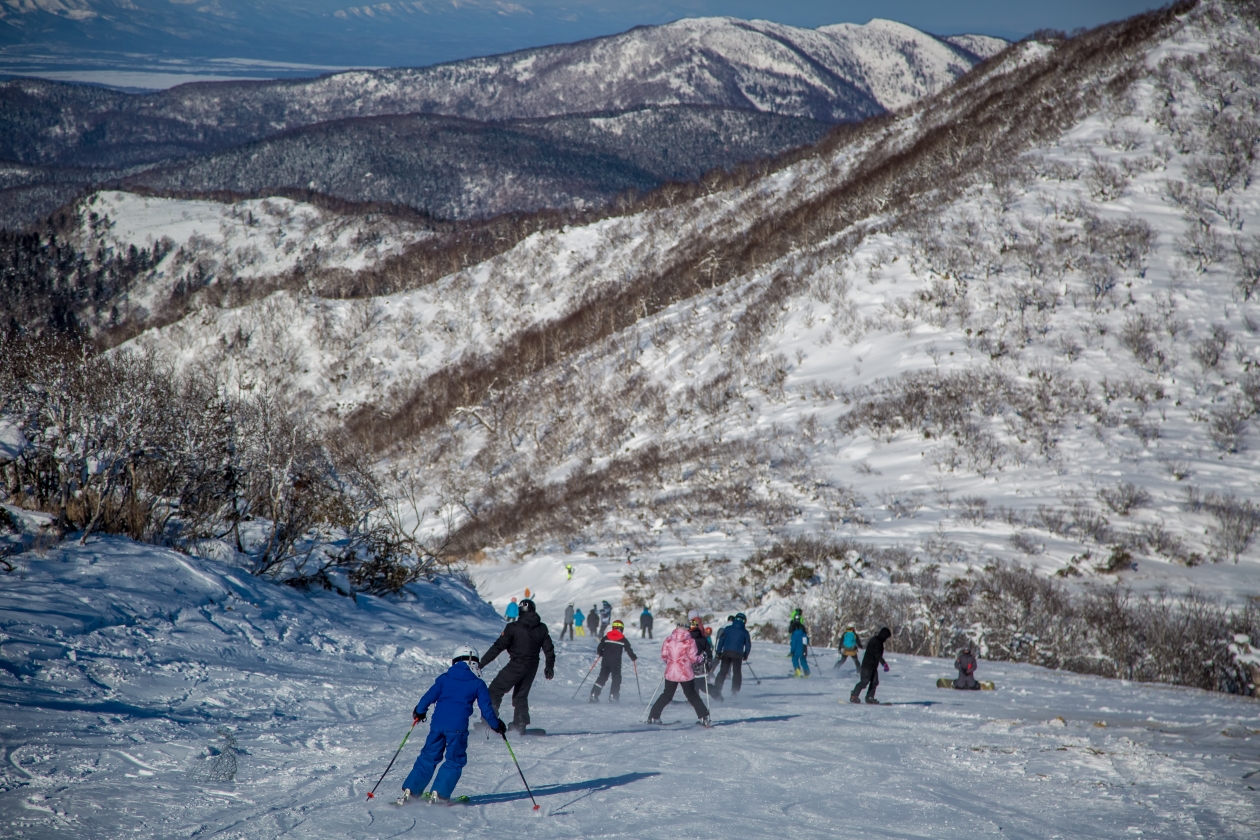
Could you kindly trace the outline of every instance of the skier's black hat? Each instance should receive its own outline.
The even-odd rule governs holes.
[[[534,603],[531,599],[526,598],[521,600],[518,605],[519,610],[522,614],[536,612],[536,607]]]

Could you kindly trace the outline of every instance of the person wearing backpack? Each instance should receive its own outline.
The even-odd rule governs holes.
[[[856,671],[860,674],[861,668],[858,658],[858,652],[862,646],[862,642],[853,624],[848,624],[837,645],[841,656],[834,667],[839,669],[847,659],[852,658]]]
[[[731,689],[733,698],[737,696],[742,686],[742,664],[746,662],[751,652],[751,637],[746,628],[746,617],[743,612],[733,616],[731,622],[720,635],[717,646],[717,656],[721,663],[715,686],[715,692],[718,699],[723,700],[722,689],[728,674],[732,675]]]

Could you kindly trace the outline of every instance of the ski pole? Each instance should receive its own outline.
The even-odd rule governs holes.
[[[647,720],[647,716],[649,711],[651,702],[656,699],[656,695],[664,681],[665,677],[663,675],[657,686],[652,693],[652,698],[646,706],[645,704],[644,715],[644,720]]]
[[[533,803],[533,810],[540,810],[540,807],[534,798],[515,755],[505,734],[501,734],[508,750],[530,798]]]
[[[747,664],[750,672],[756,681],[758,685],[762,682],[757,676],[752,668],[751,664],[745,660],[745,664]]]
[[[639,678],[637,672],[637,661],[632,661],[632,666],[633,666],[636,679],[636,689],[637,689],[640,702],[642,702],[641,688]]]
[[[404,737],[401,744],[386,768],[384,772],[372,790],[367,795],[367,799],[373,799],[376,790],[385,777],[403,748],[415,726],[420,721],[413,719],[413,724]]]
[[[587,673],[570,699],[575,699],[585,682],[589,677],[595,666],[599,661],[599,657],[597,656]]]

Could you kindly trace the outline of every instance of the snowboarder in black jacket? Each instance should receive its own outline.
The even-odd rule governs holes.
[[[974,675],[977,668],[977,661],[969,648],[964,648],[958,656],[954,664],[959,673],[958,678],[954,680],[953,687],[956,689],[979,690],[981,687]]]
[[[624,623],[620,620],[614,620],[611,625],[611,629],[601,640],[597,648],[597,654],[601,659],[601,669],[590,695],[590,702],[598,702],[602,688],[611,675],[612,683],[609,696],[609,702],[618,702],[622,676],[621,677],[622,654],[623,649],[633,663],[638,658],[633,651],[628,640],[624,635]]]
[[[863,688],[867,688],[865,702],[869,704],[876,704],[880,702],[874,697],[879,681],[877,670],[881,665],[886,672],[890,669],[884,658],[884,644],[891,636],[891,632],[888,627],[883,627],[867,644],[862,661],[860,681],[851,693],[850,703],[860,703],[859,695]]]
[[[738,694],[742,686],[742,664],[747,661],[751,651],[751,637],[745,626],[746,618],[744,612],[733,616],[730,625],[723,629],[717,645],[717,655],[721,662],[720,668],[714,688],[718,699],[722,699],[722,688],[728,675],[733,671],[731,685],[733,696]]]
[[[492,645],[481,659],[479,665],[483,669],[503,651],[508,651],[509,661],[490,684],[489,689],[492,704],[497,715],[504,694],[511,689],[514,713],[511,728],[523,735],[530,721],[528,696],[538,669],[541,651],[546,655],[545,679],[550,680],[554,677],[555,651],[547,626],[542,623],[532,600],[524,599],[519,603],[520,613],[518,620],[506,626],[502,634]]]

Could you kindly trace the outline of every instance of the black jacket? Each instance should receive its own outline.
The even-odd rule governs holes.
[[[739,656],[746,661],[751,651],[751,639],[744,622],[736,621],[722,629],[726,632],[721,633],[717,646],[717,655]]]
[[[614,629],[602,638],[597,647],[597,655],[604,658],[607,663],[614,664],[619,668],[623,649],[632,661],[637,661],[637,657],[633,651],[628,640],[620,631]]]
[[[713,648],[711,642],[705,634],[703,628],[694,628],[690,630],[690,634],[695,641],[699,653],[703,656],[706,663],[711,662],[713,657]]]
[[[546,668],[554,669],[555,657],[554,647],[547,628],[535,611],[521,614],[517,622],[506,625],[501,636],[497,639],[482,657],[480,661],[480,667],[484,668],[502,652],[506,650],[511,661],[523,660],[537,662],[541,651],[546,654]]]
[[[885,664],[884,659],[884,647],[886,640],[891,637],[891,632],[886,626],[868,642],[863,656],[862,665],[863,670],[869,669],[873,670],[881,664]]]
[[[964,652],[959,654],[954,664],[957,670],[969,676],[973,676],[977,668],[977,661],[971,653]]]

